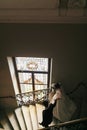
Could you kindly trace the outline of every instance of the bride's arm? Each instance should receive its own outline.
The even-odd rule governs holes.
[[[50,103],[54,104],[56,100],[58,100],[62,98],[62,93],[60,89],[59,89],[57,90],[56,91],[56,92],[50,101]]]

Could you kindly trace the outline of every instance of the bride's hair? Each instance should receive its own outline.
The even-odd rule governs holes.
[[[54,86],[55,91],[56,89],[60,89],[61,87],[61,83],[56,83]]]

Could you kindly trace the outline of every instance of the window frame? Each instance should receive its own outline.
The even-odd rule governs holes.
[[[48,58],[48,71],[47,72],[43,71],[31,71],[25,70],[27,71],[22,70],[21,72],[21,70],[17,70],[16,62],[16,58],[15,60],[16,57],[14,57],[12,58],[13,62],[16,75],[16,77],[18,85],[19,92],[22,93],[21,90],[20,81],[19,83],[18,73],[20,72],[21,73],[25,73],[23,72],[27,73],[31,73],[32,75],[32,84],[33,88],[32,89],[33,91],[32,92],[36,91],[35,90],[34,76],[34,74],[47,74],[48,75],[47,78],[47,89],[49,89],[50,84],[51,80],[51,76],[50,78],[51,72],[51,58]],[[37,56],[37,58],[38,58],[38,57]],[[33,96],[34,98],[34,95]]]

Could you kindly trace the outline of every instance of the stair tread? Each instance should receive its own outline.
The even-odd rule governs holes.
[[[15,113],[19,123],[21,128],[21,130],[26,130],[26,128],[23,116],[21,108],[17,108],[16,110],[15,108]]]
[[[33,130],[32,127],[30,115],[29,108],[28,106],[22,106],[22,110],[24,118],[26,124],[27,130]]]

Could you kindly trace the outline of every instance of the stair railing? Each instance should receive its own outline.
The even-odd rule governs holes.
[[[37,130],[87,130],[87,117],[85,117],[83,118],[77,119],[65,122],[57,124],[58,125],[53,125],[46,128],[40,128]]]
[[[31,92],[21,93],[16,95],[16,99],[19,105],[20,106],[24,105],[28,105],[36,103],[39,103],[44,100],[48,100],[49,91],[50,93],[52,89],[53,88],[49,89],[44,89],[32,91]],[[34,99],[33,97],[34,94]]]

